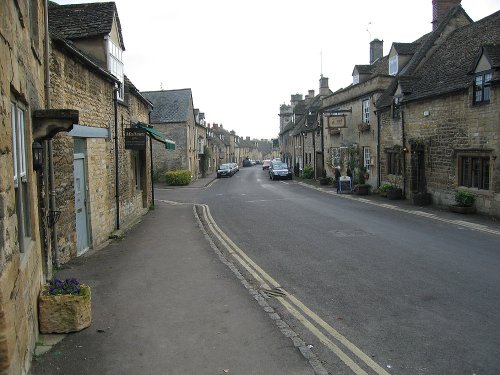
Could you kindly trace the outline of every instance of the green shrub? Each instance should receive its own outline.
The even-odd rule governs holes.
[[[308,179],[312,179],[314,176],[314,170],[312,166],[310,165],[305,165],[303,171],[303,178]]]
[[[165,180],[168,185],[178,186],[187,185],[191,182],[191,172],[188,170],[177,170],[179,171],[174,171],[166,172],[165,175]]]
[[[457,204],[464,206],[471,206],[474,204],[476,196],[471,192],[460,190],[455,193],[455,200]]]
[[[395,187],[392,184],[388,183],[383,183],[379,186],[378,191],[383,193],[393,189]]]

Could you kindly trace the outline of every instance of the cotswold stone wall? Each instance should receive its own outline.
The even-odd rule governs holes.
[[[116,228],[115,169],[115,124],[113,94],[114,83],[104,76],[93,71],[67,54],[54,47],[51,60],[51,83],[54,108],[73,108],[79,110],[80,116],[79,125],[108,129],[110,138],[82,138],[87,184],[87,203],[90,243],[93,248],[98,248],[106,244],[110,235]],[[118,169],[120,216],[120,227],[124,227],[146,213],[151,202],[149,149],[139,152],[124,149],[124,130],[139,121],[148,123],[148,106],[129,93],[123,102],[118,103]],[[74,166],[75,139],[67,134],[59,134],[54,143],[54,158],[58,206],[61,211],[61,217],[58,223],[58,245],[60,262],[64,263],[76,256],[76,228],[74,178]],[[141,165],[141,182],[137,189],[135,179],[135,158],[139,158]]]
[[[492,86],[491,103],[479,106],[472,106],[472,90],[432,100],[424,100],[407,104],[402,107],[406,145],[412,140],[418,140],[423,146],[425,154],[425,172],[427,189],[433,196],[434,203],[441,205],[446,205],[454,203],[454,194],[458,188],[473,192],[477,195],[476,206],[479,212],[493,216],[500,216],[500,164],[497,160],[500,150],[500,135],[499,130],[500,110],[500,97],[496,94],[499,90]],[[490,177],[491,185],[489,190],[482,190],[460,187],[458,179],[458,161],[457,152],[485,150],[491,155],[490,162]],[[391,111],[383,111],[381,115],[381,160],[382,180],[387,180],[387,156],[384,150],[395,144],[402,144],[402,128],[401,119],[397,120],[392,119]],[[407,191],[410,192],[410,155],[405,153],[407,168]]]
[[[113,127],[113,86],[111,82],[90,71],[82,64],[56,48],[53,48],[51,58],[51,91],[53,108],[73,108],[79,110],[79,125],[106,128]],[[86,138],[83,140],[87,175],[87,208],[89,216],[91,244],[97,246],[107,240],[114,227],[114,157],[112,141],[107,139]],[[57,224],[58,228],[58,240],[59,258],[62,264],[76,256],[76,240],[74,174],[74,139],[67,134],[62,133],[57,135],[54,141],[54,163],[57,204],[62,213]]]
[[[458,188],[468,190],[477,195],[476,208],[482,213],[494,216],[500,216],[500,162],[496,159],[500,154],[500,96],[496,94],[500,91],[493,85],[490,103],[478,106],[472,105],[472,89],[461,94],[457,94],[438,100],[417,102],[406,105],[404,109],[405,123],[405,137],[407,142],[412,139],[418,139],[424,144],[426,158],[425,167],[428,190],[433,194],[434,199],[437,204],[447,204],[454,203],[454,193]],[[457,151],[488,150],[490,157],[490,177],[491,185],[489,190],[459,187]],[[428,111],[428,116],[423,114]]]
[[[36,175],[32,169],[31,157],[32,131],[31,111],[44,108],[44,67],[42,63],[43,49],[43,0],[30,2],[0,1],[0,188],[0,374],[16,375],[28,372],[38,334],[37,311],[37,296],[43,281],[42,266],[42,248],[39,236],[38,199],[36,192]],[[18,240],[18,230],[13,171],[13,153],[11,119],[11,100],[25,111],[25,138],[27,153],[27,186],[29,213],[28,217],[32,232],[22,255]],[[28,7],[29,2],[33,7],[31,13],[39,16],[37,25],[31,25]]]
[[[166,150],[163,144],[156,142],[153,143],[153,168],[156,174],[162,174],[167,171],[172,171],[176,170],[189,169],[188,157],[188,152],[189,146],[187,142],[187,127],[186,123],[167,123],[165,124],[153,124],[154,128],[164,134],[168,138],[172,140],[176,143],[175,150]]]

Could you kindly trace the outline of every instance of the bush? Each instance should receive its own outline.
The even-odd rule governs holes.
[[[471,206],[474,204],[476,196],[471,192],[460,190],[455,193],[455,199],[456,203],[462,206]]]
[[[176,186],[188,185],[191,181],[191,172],[188,170],[179,170],[177,171],[166,172],[165,175],[166,184]]]
[[[303,178],[308,179],[312,179],[314,176],[314,170],[312,166],[310,165],[306,165],[303,170]]]
[[[388,183],[383,183],[379,186],[378,191],[384,193],[395,188],[394,187],[392,184]]]

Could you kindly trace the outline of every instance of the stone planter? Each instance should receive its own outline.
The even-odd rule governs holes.
[[[321,185],[330,185],[332,181],[331,182],[331,178],[327,177],[323,177],[319,179],[320,186]]]
[[[453,205],[452,205],[448,208],[450,208],[450,211],[457,213],[466,214],[471,214],[477,212],[474,206]]]
[[[46,287],[42,288],[38,299],[39,305],[39,329],[41,333],[65,333],[79,331],[91,325],[91,296],[90,287],[86,285],[80,285],[83,290],[82,295],[50,295],[47,291]]]
[[[355,193],[358,195],[369,195],[371,187],[371,185],[367,184],[360,184],[355,187]]]
[[[398,200],[402,199],[402,189],[400,188],[393,188],[395,189],[388,190],[387,193],[387,198],[390,200]]]
[[[432,197],[430,193],[414,193],[412,199],[413,197],[413,204],[417,206],[426,206],[431,204],[432,202]]]

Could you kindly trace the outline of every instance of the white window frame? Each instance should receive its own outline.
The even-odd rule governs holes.
[[[16,212],[18,223],[18,239],[21,253],[25,252],[27,240],[31,235],[31,224],[29,198],[27,164],[26,133],[25,135],[26,121],[26,110],[16,102],[11,101],[11,120],[12,136],[13,176],[15,192],[16,208]]]
[[[396,75],[398,72],[398,56],[397,54],[389,58],[389,75]]]
[[[371,159],[370,152],[370,147],[366,146],[364,147],[363,148],[363,164],[367,172],[370,172]]]
[[[359,74],[355,74],[357,75],[353,75],[353,84],[358,84],[359,82]]]
[[[371,123],[370,122],[370,99],[366,99],[362,101],[362,121],[367,124]]]
[[[118,91],[118,99],[124,100],[124,66],[122,58],[123,54],[123,50],[110,39],[108,37],[108,68],[111,74],[118,78],[120,82],[120,87]]]

